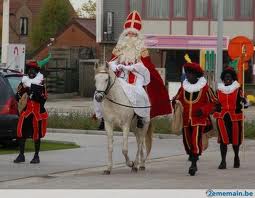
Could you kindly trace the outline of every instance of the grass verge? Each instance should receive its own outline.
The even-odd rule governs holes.
[[[70,149],[79,148],[80,146],[74,143],[66,142],[55,141],[47,140],[42,140],[41,144],[41,148],[40,151],[60,150],[66,149]],[[18,153],[19,148],[16,146],[11,146],[9,147],[5,147],[0,149],[0,155],[7,154],[11,154]],[[33,141],[29,139],[26,142],[25,152],[34,152],[34,145]]]
[[[76,113],[71,113],[67,115],[60,115],[56,113],[55,114],[51,114],[49,117],[48,127],[51,128],[74,129],[91,130],[95,130],[97,129],[99,125],[99,121],[95,120],[90,117]],[[165,116],[154,119],[153,122],[155,129],[155,133],[166,134],[171,134],[171,120],[168,116]],[[245,137],[255,139],[255,121],[251,121],[253,122],[245,122]]]

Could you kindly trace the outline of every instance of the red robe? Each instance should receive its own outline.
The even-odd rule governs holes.
[[[150,57],[147,50],[143,50],[143,51],[141,55],[141,60],[146,68],[149,70],[150,74],[150,82],[147,86],[147,92],[150,100],[151,106],[150,117],[153,118],[157,116],[171,114],[172,111],[169,97],[168,92],[158,72],[155,68],[155,66],[151,61]],[[111,60],[113,60],[117,58],[116,50],[113,50],[113,52]]]

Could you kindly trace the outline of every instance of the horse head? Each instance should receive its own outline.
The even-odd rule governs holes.
[[[102,102],[105,96],[106,95],[107,95],[111,88],[113,84],[111,86],[111,79],[109,71],[109,69],[108,65],[100,65],[96,64],[95,71],[95,85],[96,89],[95,94],[95,98],[97,102]]]

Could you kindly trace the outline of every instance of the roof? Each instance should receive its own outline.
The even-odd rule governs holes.
[[[83,28],[84,28],[88,31],[95,36],[96,36],[96,21],[97,20],[93,19],[79,18],[75,18],[77,19],[74,19],[74,23],[75,22]]]
[[[63,34],[71,25],[75,24],[84,32],[88,34],[89,34],[95,38],[96,38],[96,21],[95,19],[79,18],[74,18],[71,22],[64,27],[65,28],[61,30],[53,37],[56,38]],[[48,40],[36,50],[34,51],[33,56],[34,56],[39,52],[46,47],[47,47],[48,43],[50,43],[50,41]]]
[[[42,5],[45,0],[27,0],[27,3],[24,3],[24,0],[10,0],[10,13],[12,14],[16,13],[17,10],[24,4],[26,4],[29,8],[34,16],[38,15],[40,12],[40,8],[41,10]],[[4,12],[3,11],[3,0],[0,0],[0,13]],[[68,1],[73,11],[73,13],[75,13],[74,9],[70,2],[71,1]]]

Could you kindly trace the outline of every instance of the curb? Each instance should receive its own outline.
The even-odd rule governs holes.
[[[47,128],[47,132],[50,133],[62,133],[79,134],[96,135],[107,135],[106,131],[92,130],[88,130],[70,129],[63,129],[51,128]],[[154,138],[163,139],[179,139],[182,137],[174,134],[155,134],[154,132]],[[121,136],[124,134],[121,132],[114,131],[113,134],[115,136]],[[134,135],[132,132],[128,135],[134,137]]]

